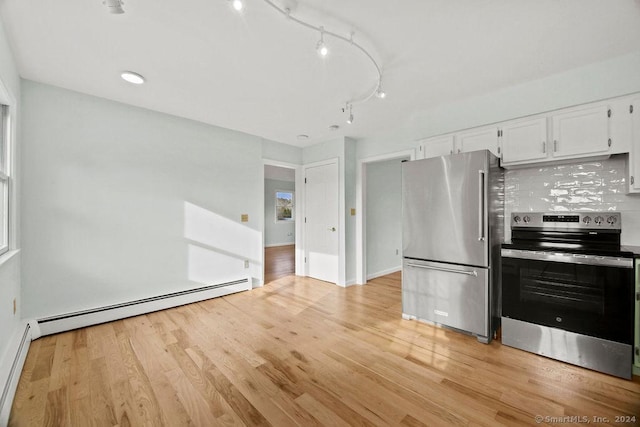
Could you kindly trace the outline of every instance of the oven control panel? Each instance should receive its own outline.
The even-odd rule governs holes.
[[[620,212],[583,212],[561,213],[525,212],[515,212],[511,214],[511,228],[529,227],[559,229],[606,229],[621,230],[621,216]]]

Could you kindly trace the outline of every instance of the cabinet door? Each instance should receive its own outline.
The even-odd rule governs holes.
[[[419,158],[429,158],[452,154],[454,146],[454,138],[453,134],[426,139],[421,142],[419,148]]]
[[[610,144],[609,137],[609,130],[608,105],[574,110],[552,116],[553,126],[553,158],[580,157],[608,153]]]
[[[498,145],[498,131],[497,127],[488,127],[490,128],[477,129],[469,131],[461,132],[457,134],[457,141],[455,150],[457,153],[474,151],[486,149],[490,150],[494,155],[498,156],[500,155]]]
[[[545,117],[523,121],[515,122],[502,126],[502,154],[503,164],[516,163],[547,159],[548,155],[547,144],[547,119]]]
[[[629,157],[629,188],[631,192],[640,192],[640,98],[632,100],[631,106],[632,136],[631,147]]]

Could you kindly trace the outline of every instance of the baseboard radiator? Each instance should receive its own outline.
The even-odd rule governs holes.
[[[16,390],[32,337],[31,336],[31,326],[27,323],[23,334],[14,353],[12,350],[11,352],[15,354],[7,374],[0,398],[0,426],[6,426],[8,423],[11,407]]]
[[[89,326],[161,310],[248,290],[252,289],[252,280],[250,276],[242,279],[168,294],[90,309],[43,318],[31,323],[33,340],[39,337]]]

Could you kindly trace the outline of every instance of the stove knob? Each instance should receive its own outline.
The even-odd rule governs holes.
[[[600,225],[604,220],[605,219],[601,216],[597,216],[596,218],[595,216],[594,222],[598,225]]]
[[[529,223],[531,219],[529,216],[525,216],[524,215],[523,220],[525,223]]]
[[[520,222],[521,219],[520,216],[516,215],[516,217],[515,215],[513,219],[516,223]]]
[[[607,218],[607,223],[609,223],[611,225],[615,224],[617,221],[617,217],[613,216],[611,216]]]
[[[583,222],[588,225],[591,221],[592,220],[590,216],[586,216],[583,218]]]

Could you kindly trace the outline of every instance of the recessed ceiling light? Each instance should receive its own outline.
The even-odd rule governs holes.
[[[121,78],[130,83],[139,85],[144,83],[145,82],[145,78],[141,75],[137,73],[129,71],[126,71],[121,73]]]
[[[308,135],[304,134],[299,134],[301,135],[297,135],[297,139],[300,140],[306,140],[310,137]]]

